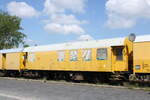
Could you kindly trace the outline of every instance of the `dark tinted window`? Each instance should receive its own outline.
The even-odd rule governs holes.
[[[120,60],[118,61],[123,60],[123,48],[116,48],[116,60]]]

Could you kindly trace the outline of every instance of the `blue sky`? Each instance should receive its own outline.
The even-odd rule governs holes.
[[[0,9],[8,12],[12,15],[20,16],[19,17],[23,18],[21,23],[23,30],[21,31],[27,35],[26,41],[31,45],[37,44],[39,45],[57,43],[75,41],[79,41],[89,39],[89,40],[96,39],[100,39],[118,37],[126,36],[130,33],[134,33],[137,35],[150,34],[150,0],[0,0]]]

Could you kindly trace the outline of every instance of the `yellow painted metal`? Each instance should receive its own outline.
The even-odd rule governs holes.
[[[25,68],[25,64],[26,62],[25,61],[26,57],[25,59],[26,55],[26,53],[21,52],[20,55],[20,69],[18,70],[24,70]]]
[[[132,68],[133,64],[132,66],[133,58],[133,42],[129,41],[129,40],[127,37],[124,42],[124,46],[118,46],[112,47],[112,51],[111,49],[112,55],[112,60],[111,58],[112,62],[112,71],[115,71],[113,72],[118,71],[127,71],[132,70]],[[118,48],[123,48],[122,55],[123,53],[123,60],[116,60],[115,49],[117,49]]]
[[[42,52],[34,52],[34,53],[32,52],[28,53],[28,57],[26,69],[31,70],[31,69],[34,70],[55,70],[72,71],[97,71],[97,72],[101,71],[106,72],[110,72],[111,70],[111,50],[110,48],[106,48],[108,49],[108,56],[107,60],[97,60],[96,57],[97,48],[90,49],[92,50],[92,57],[91,61],[84,61],[82,58],[82,49],[77,50],[78,54],[78,58],[77,61],[70,61],[70,50],[64,50],[65,54],[65,58],[64,61],[57,61],[58,57],[58,51]]]
[[[129,54],[129,58],[130,56],[131,58],[128,59],[132,59],[132,58],[130,55],[134,54],[133,53],[133,42],[131,42],[127,37],[124,42],[124,45],[126,49],[125,48],[125,52],[128,56]]]
[[[20,70],[20,69],[22,66],[20,62],[22,58],[21,55],[23,53],[7,53],[6,56],[6,65],[4,69],[9,70]]]
[[[6,62],[6,54],[2,54],[2,69],[5,70]]]
[[[52,63],[54,63],[54,58],[55,60],[53,53],[54,52],[30,52],[29,54],[28,52],[27,64],[25,68],[26,69],[30,70],[28,69],[36,70],[49,70],[50,68],[51,63],[52,65],[56,65]]]
[[[129,43],[124,44],[127,46],[121,46],[124,48],[123,51],[123,60],[121,61],[116,61],[116,56],[113,51],[113,50],[111,49],[115,47],[108,47],[107,50],[107,59],[105,60],[97,60],[96,57],[97,50],[98,48],[92,48],[92,59],[89,61],[84,61],[82,58],[82,50],[84,49],[79,49],[77,50],[78,54],[77,61],[70,61],[70,51],[72,50],[64,50],[65,54],[65,58],[64,61],[57,61],[58,57],[58,51],[42,52],[32,52],[28,53],[28,57],[26,69],[31,70],[55,70],[72,71],[90,71],[103,72],[107,72],[124,71],[128,71],[128,56],[131,52],[132,51],[130,46],[132,46],[130,42],[128,41]],[[118,47],[120,46],[116,47],[114,48],[120,48]],[[100,48],[104,48],[102,47],[101,47]]]
[[[133,48],[134,52],[134,54],[133,52],[134,56],[134,73],[150,73],[150,42],[137,42],[139,43],[134,43],[134,50]]]
[[[2,54],[0,54],[0,69],[1,71],[3,67],[2,60]]]
[[[118,46],[116,47],[112,47],[112,60],[111,58],[112,62],[112,71],[116,72],[117,71],[128,71],[128,61],[127,56],[129,56],[125,53],[126,49],[124,46]],[[114,51],[118,48],[123,48],[122,53],[123,53],[122,57],[123,55],[122,59],[123,58],[122,60],[117,60],[116,55],[116,51]]]

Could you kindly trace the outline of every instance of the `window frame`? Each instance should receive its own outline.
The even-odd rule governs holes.
[[[108,48],[98,48],[96,49],[96,58],[97,60],[107,60],[108,59]],[[98,55],[98,50],[105,50],[105,59],[102,59],[102,58],[100,59],[101,56],[101,54]],[[99,55],[100,55],[100,56]],[[104,57],[103,57],[104,58]]]

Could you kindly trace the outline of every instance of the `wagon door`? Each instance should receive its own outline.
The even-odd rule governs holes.
[[[3,67],[2,62],[2,54],[0,54],[0,70],[4,69],[3,68],[2,65]]]
[[[112,47],[112,70],[115,71],[128,71],[128,68],[127,63],[129,62],[126,61],[126,57],[124,53],[124,46],[119,46],[115,47]]]
[[[21,61],[20,60],[21,64],[20,69],[23,70],[25,70],[27,65],[27,61],[28,53],[26,52],[21,54],[22,58],[20,59]]]

